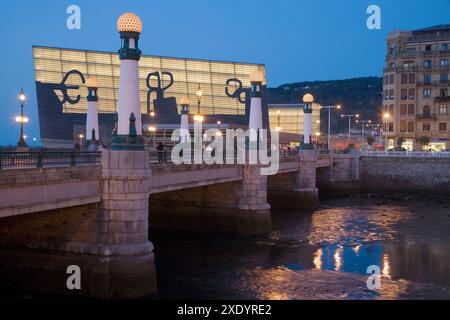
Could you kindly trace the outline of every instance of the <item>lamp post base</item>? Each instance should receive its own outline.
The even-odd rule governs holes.
[[[144,145],[145,147],[144,138],[143,136],[118,135],[114,135],[112,139],[112,143],[111,148],[113,150],[124,150],[137,151],[141,151],[145,150]]]
[[[310,143],[305,143],[301,145],[300,148],[302,150],[314,150],[314,145]]]

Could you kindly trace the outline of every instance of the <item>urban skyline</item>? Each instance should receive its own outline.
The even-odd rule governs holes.
[[[221,2],[210,5],[203,1],[187,4],[175,1],[168,4],[155,3],[145,4],[132,1],[121,4],[101,1],[91,4],[81,0],[76,3],[81,9],[81,30],[69,30],[66,26],[68,2],[55,5],[52,1],[39,1],[39,10],[33,10],[36,3],[25,1],[2,3],[3,13],[9,13],[0,20],[0,28],[4,41],[9,42],[19,38],[14,51],[6,50],[0,54],[3,61],[19,58],[20,64],[4,64],[3,69],[9,76],[8,81],[0,87],[0,102],[6,112],[6,116],[0,123],[0,144],[15,144],[17,125],[14,120],[18,113],[17,94],[23,86],[28,98],[25,105],[25,113],[30,120],[25,129],[28,137],[38,137],[37,105],[33,77],[29,70],[33,69],[32,45],[47,45],[94,50],[115,51],[117,47],[107,34],[122,11],[135,11],[141,15],[144,25],[156,24],[162,28],[146,30],[147,40],[140,43],[144,54],[151,54],[178,57],[192,57],[217,60],[263,63],[267,65],[267,81],[269,87],[305,80],[329,80],[371,75],[381,76],[385,49],[385,39],[390,31],[397,29],[413,29],[447,22],[445,13],[450,6],[447,1],[437,1],[424,7],[419,5],[419,1],[397,1],[393,3],[386,1],[350,1],[343,4],[332,1],[302,2],[286,1],[274,7],[261,8],[259,17],[245,15],[255,3],[251,1],[239,4],[240,11],[233,6]],[[381,30],[369,30],[366,26],[367,15],[366,10],[371,3],[381,7]],[[211,28],[202,28],[198,20],[190,18],[188,24],[182,19],[173,19],[169,22],[154,12],[167,13],[169,9],[173,12],[180,12],[191,17],[199,16]],[[317,54],[309,55],[306,49],[309,42],[315,44],[311,49]],[[254,37],[250,36],[253,26],[262,31]],[[402,7],[408,4],[409,10],[399,16]],[[182,36],[177,31],[181,26],[186,34]],[[325,36],[327,41],[315,41]],[[95,16],[100,9],[104,14]],[[367,56],[372,63],[366,63]],[[334,56],[328,54],[331,49]],[[307,27],[308,32],[301,32]]]

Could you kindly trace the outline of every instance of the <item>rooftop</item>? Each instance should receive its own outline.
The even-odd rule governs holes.
[[[412,31],[414,32],[426,32],[443,31],[450,31],[450,24],[441,24],[439,25],[434,26],[418,29]]]

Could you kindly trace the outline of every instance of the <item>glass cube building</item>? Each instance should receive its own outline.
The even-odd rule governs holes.
[[[180,107],[179,102],[182,97],[189,97],[191,114],[197,113],[197,93],[199,86],[202,92],[200,112],[205,118],[205,126],[219,122],[225,126],[247,126],[250,106],[250,90],[249,75],[257,68],[265,74],[265,65],[261,64],[167,57],[146,55],[142,55],[139,65],[140,93],[143,127],[150,124],[167,128],[177,128],[180,122]],[[100,137],[104,144],[108,145],[113,127],[118,106],[118,87],[120,75],[120,61],[117,53],[37,46],[33,46],[33,50],[41,139],[44,145],[50,147],[72,147],[79,134],[84,134],[83,130],[86,119],[87,106],[85,80],[94,75],[98,81]],[[267,105],[265,101],[266,90],[264,82],[263,95],[263,120],[265,128],[269,127]],[[155,117],[149,117],[153,110]]]

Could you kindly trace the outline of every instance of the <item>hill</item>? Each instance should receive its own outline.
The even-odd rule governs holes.
[[[311,93],[315,96],[315,100],[322,105],[332,105],[341,104],[343,107],[342,114],[349,114],[359,113],[362,119],[370,119],[379,124],[381,120],[382,88],[382,78],[378,77],[363,77],[341,80],[320,81],[285,84],[275,88],[269,88],[268,103],[298,103],[305,93]],[[333,129],[335,133],[348,133],[348,119],[342,119],[338,116],[332,116]],[[327,129],[328,113],[324,111],[321,114],[322,132],[326,132]]]

